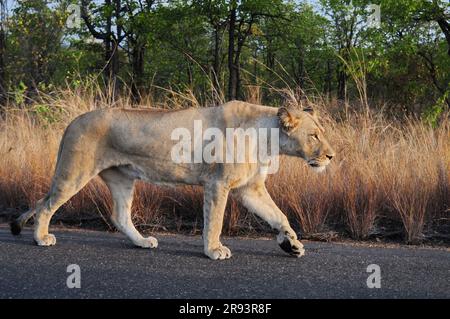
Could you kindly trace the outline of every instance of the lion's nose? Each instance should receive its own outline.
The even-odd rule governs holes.
[[[335,156],[333,155],[328,154],[328,155],[325,156],[330,160]]]

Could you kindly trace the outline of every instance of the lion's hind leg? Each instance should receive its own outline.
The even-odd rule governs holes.
[[[134,179],[124,174],[117,168],[111,168],[103,171],[99,174],[108,187],[111,193],[113,201],[113,209],[111,219],[117,229],[126,235],[136,246],[144,248],[156,248],[158,244],[157,239],[151,236],[146,238],[140,234],[133,224],[131,217],[131,206],[133,197],[134,185]]]
[[[81,172],[69,174],[61,174],[55,173],[50,190],[47,196],[37,202],[35,208],[28,211],[17,218],[17,219],[10,223],[10,228],[13,235],[18,235],[28,220],[35,215],[34,232],[34,241],[40,246],[50,246],[56,244],[56,239],[54,235],[48,233],[50,221],[52,217],[59,207],[60,207],[79,191],[83,187],[84,187],[95,174],[88,174]]]
[[[96,174],[91,172],[73,170],[64,174],[56,173],[49,192],[42,202],[37,204],[35,211],[36,215],[34,229],[34,241],[40,246],[50,246],[55,244],[56,240],[54,235],[48,233],[49,224],[52,217],[59,207],[60,207],[83,188]]]

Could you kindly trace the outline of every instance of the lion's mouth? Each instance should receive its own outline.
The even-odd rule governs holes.
[[[316,158],[312,159],[309,159],[307,162],[309,166],[313,167],[317,167],[324,166],[320,160]]]
[[[320,165],[319,164],[315,162],[312,162],[308,164],[312,167],[320,167]]]
[[[325,170],[328,163],[322,163],[315,160],[310,160],[309,162],[308,160],[308,165],[316,172],[323,172]]]

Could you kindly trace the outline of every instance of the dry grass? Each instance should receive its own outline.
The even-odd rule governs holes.
[[[435,130],[418,120],[406,119],[396,122],[365,112],[340,115],[333,109],[327,109],[319,104],[329,139],[335,146],[338,155],[325,173],[316,175],[300,159],[283,158],[280,173],[269,178],[268,189],[279,206],[305,234],[316,234],[334,230],[356,239],[365,239],[373,235],[385,235],[392,225],[402,225],[401,232],[408,243],[419,242],[436,227],[449,222],[450,192],[450,126],[448,122]],[[0,207],[24,210],[44,195],[48,188],[54,167],[57,149],[63,129],[76,115],[98,107],[125,106],[130,102],[121,100],[112,104],[106,95],[100,95],[94,90],[86,92],[71,90],[56,95],[64,98],[44,96],[22,108],[5,110],[0,121]],[[170,189],[137,183],[133,206],[133,217],[136,224],[145,229],[157,229],[186,230],[197,234],[202,228],[202,190],[198,187],[185,187]],[[81,225],[90,219],[101,217],[110,228],[108,216],[111,204],[109,191],[99,179],[95,179],[60,210],[56,219],[74,222]],[[228,204],[223,231],[228,234],[241,234],[249,229],[268,229],[260,220],[245,211],[234,199]],[[173,94],[161,105],[168,107],[197,104],[194,95],[189,92],[185,95]],[[250,97],[259,100],[259,95]]]

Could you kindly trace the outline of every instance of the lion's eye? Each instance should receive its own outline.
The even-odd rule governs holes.
[[[317,141],[319,139],[317,134],[310,134],[310,136],[312,139]]]

